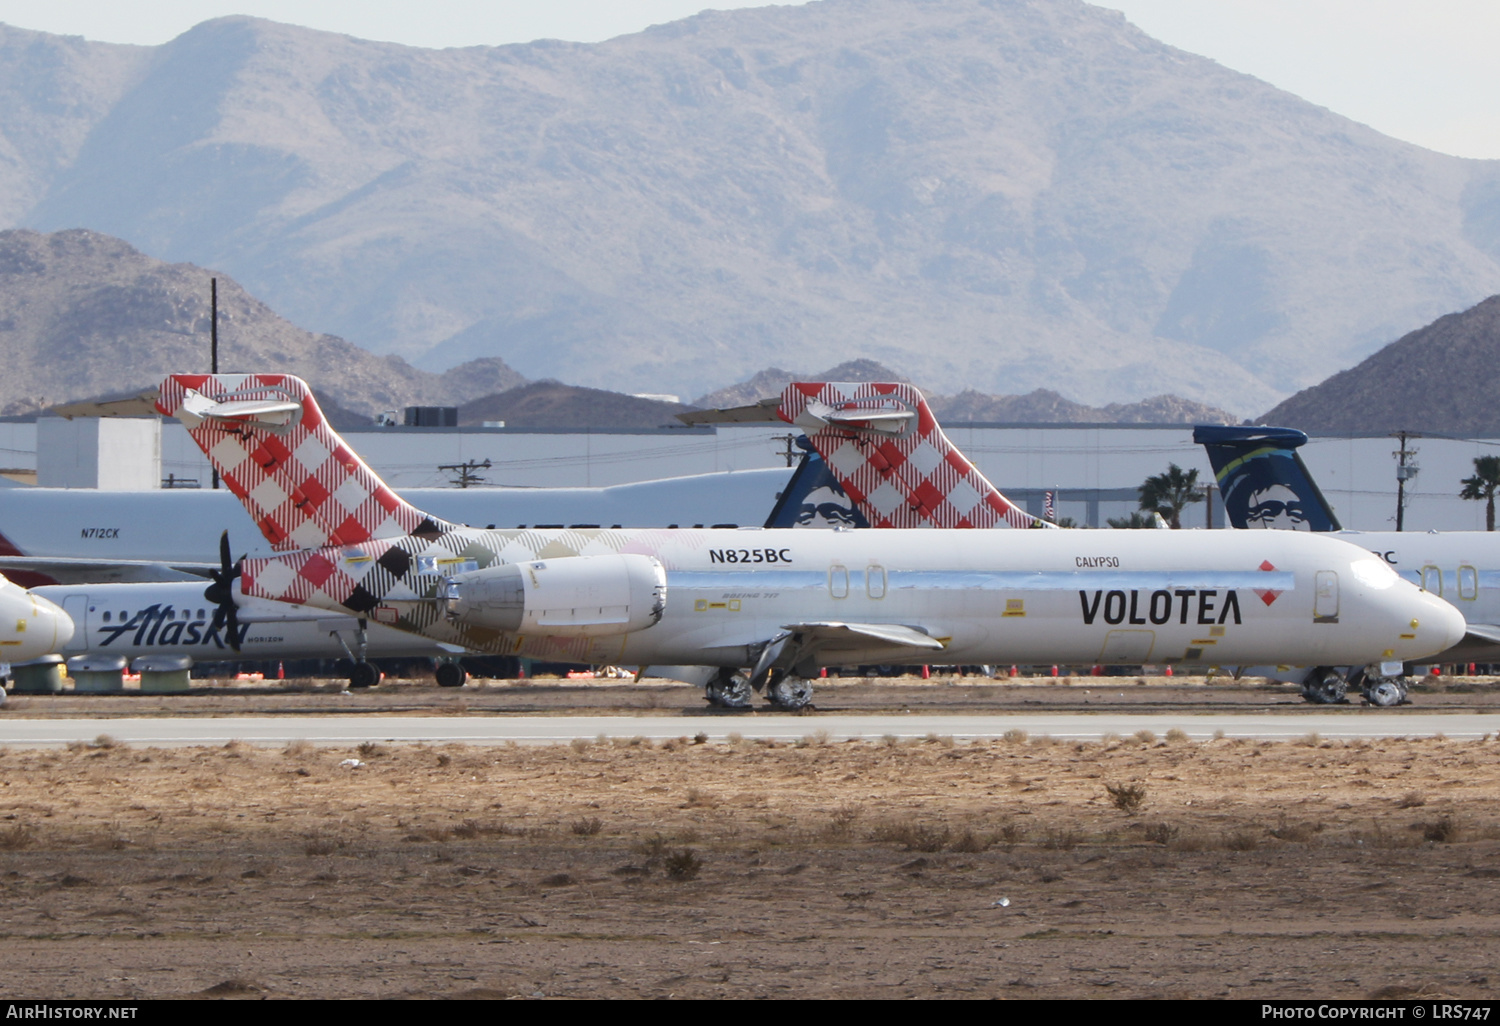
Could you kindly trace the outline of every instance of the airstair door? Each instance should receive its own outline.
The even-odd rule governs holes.
[[[1317,571],[1315,582],[1315,598],[1314,623],[1337,623],[1339,619],[1339,587],[1338,576],[1335,571]]]

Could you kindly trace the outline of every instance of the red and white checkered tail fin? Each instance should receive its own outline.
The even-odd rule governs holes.
[[[295,376],[275,374],[181,374],[168,377],[160,386],[157,409],[182,421],[229,488],[240,499],[274,549],[287,551],[410,536],[437,536],[454,526],[428,516],[401,499],[357,456],[326,421],[307,384]]]
[[[1008,501],[945,436],[920,392],[910,385],[890,383],[797,383],[790,385],[782,395],[778,416],[803,430],[846,493],[859,508],[871,526],[883,528],[1035,528],[1056,526],[1032,516]]]

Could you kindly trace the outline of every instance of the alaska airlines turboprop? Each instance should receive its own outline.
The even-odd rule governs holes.
[[[1201,426],[1194,429],[1194,441],[1204,446],[1214,470],[1228,519],[1235,528],[1333,533],[1335,537],[1366,548],[1410,582],[1458,607],[1468,623],[1466,635],[1458,644],[1432,657],[1434,662],[1500,662],[1500,534],[1474,531],[1434,532],[1367,532],[1344,530],[1296,450],[1309,439],[1305,433],[1289,428]],[[1355,668],[1346,682],[1356,684],[1374,705],[1394,704],[1405,699],[1405,688],[1382,680],[1372,681]],[[1312,701],[1336,701],[1343,697],[1345,682],[1326,673],[1309,677],[1303,687]]]
[[[928,661],[939,651],[944,662],[1261,662],[1271,652],[1316,664],[1376,664],[1421,657],[1453,644],[1465,629],[1453,607],[1405,582],[1370,553],[1332,540],[1299,535],[1155,532],[848,530],[482,530],[454,525],[420,511],[393,493],[328,426],[304,382],[290,375],[174,375],[162,383],[157,409],[180,419],[280,555],[243,559],[224,602],[269,598],[387,625],[470,651],[583,663],[670,667],[724,705],[742,706],[760,689],[780,708],[806,706],[817,668],[864,663]],[[851,445],[843,472],[899,517],[901,504],[932,510],[948,503],[959,520],[974,521],[987,497],[962,487],[961,466],[924,466],[920,420],[906,416],[877,447]],[[877,386],[850,401],[879,399]]]
[[[205,600],[202,582],[169,582],[157,584],[144,583],[40,586],[30,593],[63,608],[75,626],[71,639],[50,650],[62,654],[120,655],[128,659],[160,654],[189,655],[196,663],[237,660],[356,659],[353,648],[359,621],[352,615],[341,616],[309,607],[246,599],[237,608],[236,624],[230,625],[220,609]],[[369,626],[365,649],[368,657],[453,659],[462,652],[450,646],[380,625]],[[462,683],[462,670],[439,672],[439,682],[451,686]],[[351,683],[374,683],[361,677]]]

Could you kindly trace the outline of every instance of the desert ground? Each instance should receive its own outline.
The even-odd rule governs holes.
[[[1189,740],[1148,735],[1069,744],[1017,732],[998,742],[758,742],[618,741],[539,747],[404,746],[138,749],[111,743],[0,752],[0,989],[13,998],[316,997],[1240,997],[1492,997],[1500,902],[1500,740],[1403,739],[1377,742]],[[57,699],[16,698],[4,714],[38,715]]]

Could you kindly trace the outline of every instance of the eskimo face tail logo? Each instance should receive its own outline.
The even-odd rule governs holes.
[[[1301,498],[1289,487],[1279,484],[1274,484],[1249,494],[1245,516],[1247,528],[1258,529],[1311,531],[1308,514]]]
[[[1228,519],[1235,528],[1307,531],[1339,531],[1338,520],[1295,450],[1308,440],[1303,432],[1283,428],[1200,426],[1194,430],[1194,440],[1204,446],[1211,462]]]
[[[851,501],[835,481],[826,485],[813,489],[799,506],[795,515],[794,527],[816,527],[823,528],[868,526]]]

